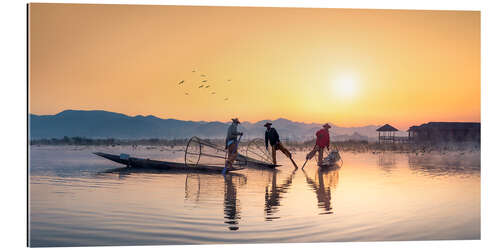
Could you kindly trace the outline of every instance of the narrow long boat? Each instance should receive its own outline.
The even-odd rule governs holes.
[[[143,168],[164,169],[162,170],[170,169],[190,171],[201,171],[218,172],[222,172],[224,167],[220,166],[202,165],[198,164],[197,166],[193,167],[189,167],[184,163],[164,161],[154,160],[139,158],[131,157],[125,154],[117,155],[99,152],[94,152],[94,154],[117,163],[136,168]],[[234,166],[233,165],[233,169],[227,171],[234,171],[243,169],[242,167]]]
[[[273,169],[282,165],[277,164],[277,165],[254,159],[240,154],[238,154],[238,156],[236,159],[236,161],[244,164],[248,167],[256,167],[260,168],[265,167]]]
[[[343,165],[343,163],[342,159],[338,150],[332,150],[327,157],[324,158],[322,162],[319,166],[326,169],[331,167],[338,168],[342,165]],[[341,163],[342,163],[342,164],[338,164]]]

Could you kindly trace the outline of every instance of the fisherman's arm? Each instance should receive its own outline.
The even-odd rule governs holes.
[[[321,131],[317,131],[316,134],[317,140],[319,140],[320,141],[322,136],[321,135]]]
[[[268,143],[269,137],[267,131],[265,134],[265,141],[266,151],[268,148]]]

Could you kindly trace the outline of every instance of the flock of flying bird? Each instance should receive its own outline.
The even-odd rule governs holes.
[[[201,85],[198,86],[199,89],[209,89],[210,87],[210,85],[208,85],[208,80],[205,78],[208,77],[204,74],[201,74],[200,77],[202,77],[202,80],[200,81]],[[185,82],[185,80],[182,80],[177,84],[182,87]],[[213,91],[212,90],[211,95],[215,95],[216,93],[217,92]],[[224,97],[224,101],[228,101],[230,99],[226,97],[225,99]],[[192,73],[196,73],[196,70],[194,69],[193,68]],[[231,82],[231,79],[228,79],[227,81],[228,83]],[[189,95],[189,93],[187,92],[185,92],[185,95]]]

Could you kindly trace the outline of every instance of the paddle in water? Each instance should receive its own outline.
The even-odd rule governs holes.
[[[292,157],[288,158],[290,159],[296,169],[298,168],[297,164],[295,162]]]
[[[307,157],[306,160],[303,165],[301,169],[303,169],[304,168],[306,164],[309,159]]]

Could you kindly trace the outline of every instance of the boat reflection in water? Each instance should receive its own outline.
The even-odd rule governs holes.
[[[265,191],[265,208],[264,208],[266,216],[265,219],[267,221],[271,221],[275,219],[279,219],[280,217],[274,215],[279,211],[280,201],[285,193],[289,190],[292,184],[293,179],[297,170],[297,169],[293,170],[283,183],[279,185],[277,183],[277,174],[279,171],[273,168],[272,173],[271,183],[266,186]]]
[[[305,170],[303,170],[304,175],[308,184],[311,188],[316,194],[317,199],[318,203],[318,208],[325,210],[319,214],[333,214],[332,195],[332,190],[335,191],[337,185],[339,180],[339,167],[336,165],[330,167],[324,168],[318,168],[315,174],[314,179],[309,176]]]
[[[205,202],[207,200],[215,199],[219,198],[223,191],[224,197],[223,201],[224,215],[224,223],[228,224],[229,230],[238,230],[239,228],[238,224],[241,217],[241,208],[240,201],[237,196],[237,188],[246,184],[247,180],[245,176],[237,173],[229,173],[224,176],[219,174],[199,172],[191,172],[172,170],[162,170],[133,168],[121,167],[101,172],[98,174],[110,174],[108,173],[118,174],[118,178],[122,180],[130,176],[135,173],[162,174],[175,175],[175,174],[186,175],[184,186],[184,197],[185,201],[191,201],[197,204]]]

